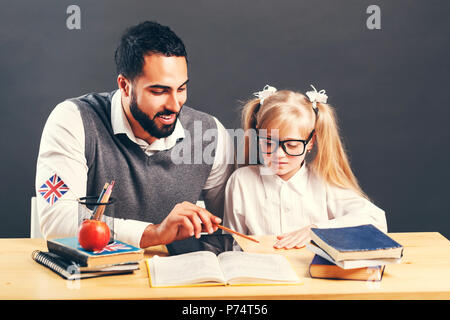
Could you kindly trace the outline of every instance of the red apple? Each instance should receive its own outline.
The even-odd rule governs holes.
[[[84,220],[79,228],[78,237],[78,241],[82,248],[88,251],[98,251],[103,249],[108,243],[110,239],[110,230],[108,226],[105,222],[97,220]]]

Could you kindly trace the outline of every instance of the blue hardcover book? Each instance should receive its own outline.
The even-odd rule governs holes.
[[[358,226],[338,228],[311,228],[311,239],[316,244],[336,261],[368,259],[395,258],[401,258],[403,253],[403,246],[398,243],[371,224]]]
[[[47,245],[48,251],[59,255],[64,258],[69,259],[80,264],[81,267],[88,267],[123,263],[142,260],[144,256],[143,254],[144,250],[123,242],[116,240],[112,243],[108,244],[104,249],[100,251],[92,252],[85,250],[79,245],[77,237],[72,237],[68,238],[64,238],[47,240]]]

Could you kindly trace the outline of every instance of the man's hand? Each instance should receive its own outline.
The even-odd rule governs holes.
[[[278,241],[274,243],[274,248],[278,249],[281,248],[289,249],[296,248],[302,248],[306,243],[310,241],[310,232],[311,228],[315,228],[315,225],[311,225],[289,233],[287,233],[277,236]]]
[[[144,232],[140,242],[140,247],[143,248],[150,246],[163,244],[165,245],[177,240],[181,240],[195,235],[196,238],[199,238],[201,232],[213,233],[218,229],[217,225],[221,222],[220,218],[215,216],[205,209],[186,201],[176,205],[165,219],[158,225],[149,225]]]

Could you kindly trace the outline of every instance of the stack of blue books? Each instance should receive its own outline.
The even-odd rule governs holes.
[[[371,224],[357,226],[338,228],[315,228],[311,229],[311,242],[307,244],[306,248],[316,254],[310,266],[310,270],[311,276],[325,278],[344,278],[349,275],[348,279],[352,279],[351,275],[353,272],[355,280],[363,280],[366,276],[370,278],[370,272],[378,270],[380,281],[386,264],[399,264],[403,255],[403,246],[381,231]],[[356,277],[357,272],[366,274],[361,278],[361,274]],[[326,270],[330,271],[330,277],[326,276]],[[350,270],[347,272],[342,270]]]

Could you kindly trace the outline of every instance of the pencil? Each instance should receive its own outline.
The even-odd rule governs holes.
[[[105,193],[109,185],[109,184],[110,183],[106,182],[98,198],[97,203],[101,203],[102,201],[103,196]],[[97,214],[96,214],[99,207],[98,204],[94,209],[93,213],[92,214],[93,217],[97,217]]]
[[[95,218],[93,219],[100,220],[105,210],[106,203],[108,202],[113,188],[114,187],[115,181],[113,180],[109,185],[106,191],[103,195],[101,201],[101,202],[103,205],[101,206],[96,214],[97,216],[93,217]]]
[[[259,241],[251,237],[245,235],[233,230],[228,228],[221,225],[217,225],[217,227],[228,232],[232,233],[247,239],[253,241],[257,243],[259,243]]]

